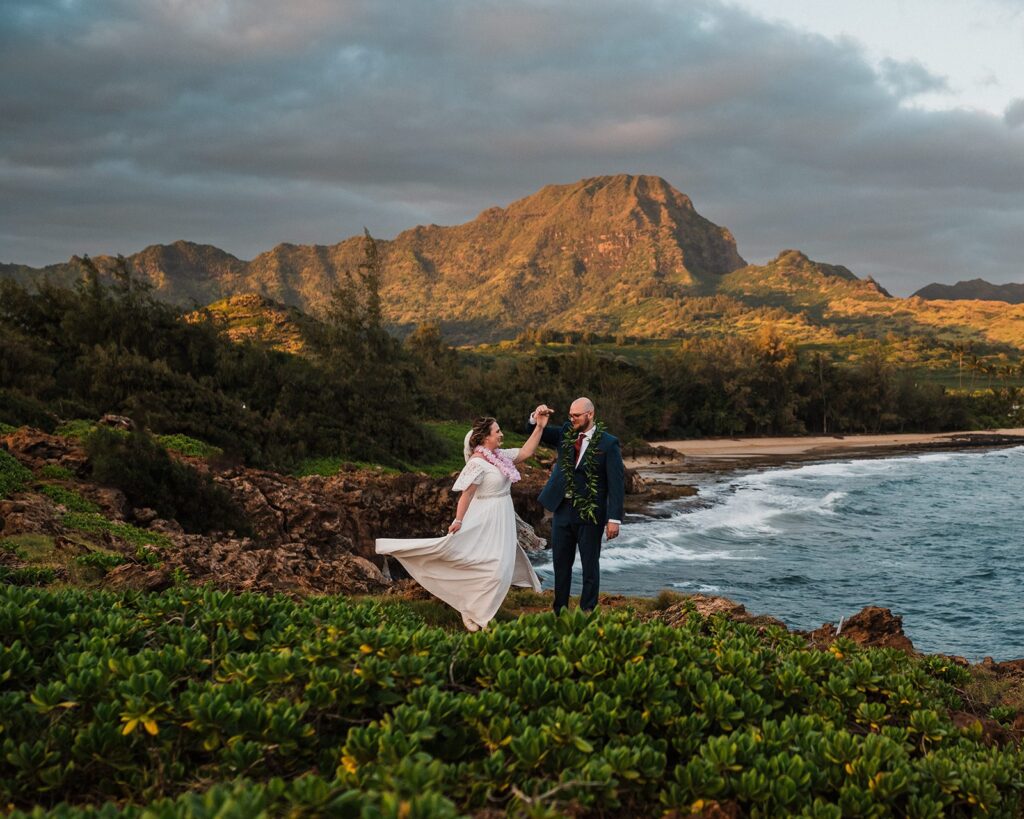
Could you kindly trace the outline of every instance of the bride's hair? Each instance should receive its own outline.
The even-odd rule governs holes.
[[[496,419],[492,417],[481,417],[474,420],[470,431],[468,445],[471,452],[485,440],[491,434],[492,426],[496,423]]]

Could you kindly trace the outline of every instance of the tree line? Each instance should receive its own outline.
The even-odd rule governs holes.
[[[422,422],[426,419],[467,420],[482,413],[497,416],[508,429],[522,425],[529,407],[542,400],[563,411],[578,394],[591,395],[607,425],[625,439],[775,434],[940,431],[1021,424],[1021,389],[1003,386],[975,395],[948,390],[888,363],[882,346],[854,363],[836,361],[826,354],[801,352],[768,325],[755,337],[691,338],[645,359],[598,351],[581,338],[566,351],[484,353],[452,349],[437,325],[422,325],[401,342],[388,331],[382,315],[379,262],[374,241],[366,235],[366,262],[341,280],[324,314],[305,331],[306,353],[296,356],[255,341],[233,342],[213,315],[186,322],[181,310],[158,301],[122,260],[109,281],[86,259],[82,281],[70,288],[44,281],[31,287],[8,281],[0,282],[0,422],[52,429],[64,419],[123,414],[156,433],[182,433],[215,445],[240,463],[285,470],[312,456],[331,456],[396,465],[440,458],[444,445]]]
[[[767,326],[756,336],[691,338],[646,359],[629,359],[579,343],[570,352],[496,355],[465,353],[445,356],[438,329],[421,328],[405,342],[422,352],[428,348],[435,368],[424,394],[432,400],[427,413],[448,417],[465,417],[477,407],[509,422],[517,422],[526,407],[542,400],[562,410],[581,393],[593,397],[604,420],[627,440],[684,437],[872,433],[959,430],[1024,425],[1024,390],[1006,385],[972,394],[948,389],[888,362],[881,344],[855,362],[838,361],[822,352],[805,353]]]
[[[382,324],[379,297],[379,273],[375,242],[367,235],[366,262],[344,279],[332,296],[328,309],[306,339],[309,355],[299,356],[275,350],[268,344],[230,341],[224,325],[208,314],[197,321],[186,321],[181,310],[158,301],[121,259],[109,280],[86,258],[82,279],[71,288],[43,280],[31,287],[7,280],[0,283],[0,422],[54,429],[63,419],[96,418],[108,413],[127,415],[154,433],[182,433],[220,447],[230,457],[253,466],[286,469],[311,456],[334,455],[395,465],[410,459],[427,460],[442,453],[444,443],[420,423],[419,377],[414,360]]]

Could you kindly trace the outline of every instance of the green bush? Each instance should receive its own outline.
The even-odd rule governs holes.
[[[157,436],[157,440],[168,450],[192,457],[207,458],[223,455],[223,450],[199,440],[180,434]]]
[[[0,434],[5,435],[12,433],[17,431],[18,427],[6,423],[0,422]]]
[[[171,458],[163,447],[145,430],[122,435],[101,427],[87,437],[86,447],[92,465],[93,477],[97,482],[120,489],[133,506],[153,508],[163,517],[176,519],[188,532],[226,531],[249,532],[249,526],[225,489],[214,483],[210,476],[199,472],[191,466]]]
[[[94,421],[83,419],[75,419],[61,423],[54,431],[55,434],[83,441],[98,428]]]
[[[32,473],[7,451],[0,449],[0,500],[22,490],[32,478]]]
[[[19,390],[0,388],[0,420],[9,425],[19,426],[28,425],[48,431],[52,430],[56,422],[54,415],[46,403]]]
[[[925,665],[897,651],[862,649],[843,639],[822,653],[786,632],[691,616],[681,628],[637,621],[629,612],[530,616],[471,635],[428,627],[401,604],[352,603],[342,598],[290,599],[185,587],[154,595],[0,588],[0,801],[23,809],[114,800],[151,806],[153,816],[247,815],[428,816],[500,811],[519,815],[634,816],[684,815],[714,800],[735,802],[747,816],[1018,815],[1024,783],[1024,754],[1013,748],[986,748],[978,727],[956,728],[945,705],[943,685]],[[103,816],[140,815],[138,807],[110,805]],[[204,793],[181,794],[200,782]]]

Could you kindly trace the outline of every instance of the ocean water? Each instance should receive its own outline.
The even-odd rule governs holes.
[[[665,589],[722,595],[744,604],[750,612],[774,615],[793,628],[809,629],[852,615],[866,605],[884,606],[903,617],[904,631],[918,650],[962,655],[975,662],[987,655],[999,660],[1024,657],[1024,447],[1008,449],[827,462],[707,477],[697,498],[667,503],[658,509],[668,517],[628,518],[618,539],[604,544],[601,560],[602,591],[650,597]],[[553,585],[549,551],[534,564],[547,589]],[[572,592],[579,594],[578,563]]]

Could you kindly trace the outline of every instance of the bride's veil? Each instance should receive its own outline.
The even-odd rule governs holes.
[[[470,441],[473,432],[471,428],[467,433],[464,439],[463,453],[465,461],[468,463],[472,455],[472,450],[470,446]]]

